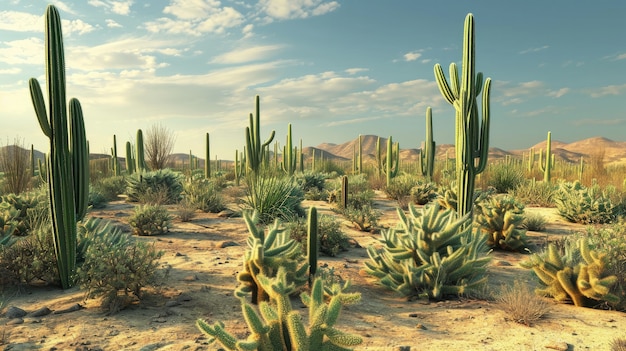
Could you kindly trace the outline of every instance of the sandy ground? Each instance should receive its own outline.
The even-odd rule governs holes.
[[[222,320],[228,330],[243,338],[247,335],[247,327],[241,316],[239,301],[232,295],[237,283],[235,276],[242,266],[241,258],[246,246],[247,231],[242,218],[221,218],[214,214],[199,213],[190,223],[175,221],[170,233],[157,237],[143,237],[139,239],[152,242],[165,252],[161,262],[171,267],[169,276],[161,288],[147,290],[142,301],[112,315],[106,315],[98,306],[98,300],[85,300],[83,292],[75,288],[65,291],[49,287],[29,287],[8,297],[4,310],[13,305],[29,312],[45,307],[55,312],[79,303],[83,308],[73,312],[35,317],[26,316],[20,325],[0,316],[0,350],[220,350],[220,344],[212,344],[196,329],[195,320],[202,317],[211,323]],[[439,302],[409,301],[378,285],[373,279],[362,272],[367,255],[365,248],[379,239],[380,235],[352,230],[346,223],[345,232],[362,247],[354,247],[334,258],[320,257],[320,264],[326,264],[344,279],[352,279],[352,291],[362,293],[362,302],[344,308],[338,322],[339,329],[361,335],[365,340],[356,350],[409,350],[401,346],[410,346],[410,350],[610,350],[610,344],[616,337],[626,337],[626,313],[581,308],[549,301],[550,307],[546,317],[531,326],[522,325],[508,319],[506,313],[493,301],[466,298]],[[489,285],[493,288],[519,280],[533,282],[529,271],[517,265],[528,256],[516,253],[494,252],[489,269]],[[539,244],[584,228],[565,222],[556,215],[554,209],[530,208],[527,211],[539,211],[551,219],[544,233],[529,232],[533,242]],[[94,210],[91,215],[113,219],[124,226],[133,206],[116,201],[104,210]],[[376,206],[385,212],[380,224],[391,227],[397,221],[393,202],[379,198]],[[332,213],[329,205],[322,202],[306,202],[305,207],[315,205],[321,213]],[[230,241],[239,244],[222,248],[222,243]],[[303,306],[295,297],[293,303],[295,307]]]

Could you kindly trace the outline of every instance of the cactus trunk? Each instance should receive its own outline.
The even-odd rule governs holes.
[[[429,182],[432,181],[434,170],[435,148],[435,142],[433,141],[432,122],[432,108],[428,106],[426,114],[426,140],[423,148],[420,152],[420,166],[421,174],[426,177]]]
[[[205,167],[204,172],[207,179],[211,177],[211,173],[210,160],[211,162],[210,155],[210,140],[209,133],[206,133],[206,144],[205,163]]]

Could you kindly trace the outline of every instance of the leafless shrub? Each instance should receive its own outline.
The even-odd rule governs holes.
[[[534,322],[538,321],[548,312],[549,306],[548,302],[544,299],[538,296],[526,285],[516,280],[513,285],[503,285],[499,293],[496,298],[498,305],[506,312],[508,317],[515,322],[529,326]]]
[[[29,151],[24,148],[23,143],[20,139],[16,138],[14,141],[13,145],[7,145],[3,147],[0,147],[0,171],[4,172],[4,187],[3,191],[7,193],[12,193],[19,194],[30,188],[30,173],[28,170],[30,166],[30,158]]]
[[[151,170],[158,170],[166,168],[175,144],[175,138],[172,131],[160,124],[155,124],[146,130],[144,145],[145,158]]]

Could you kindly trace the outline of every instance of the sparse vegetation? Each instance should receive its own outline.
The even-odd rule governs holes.
[[[525,325],[530,326],[544,317],[549,312],[549,304],[545,299],[534,294],[527,284],[516,280],[513,285],[502,285],[498,294],[496,300],[501,309],[506,312],[506,318]]]

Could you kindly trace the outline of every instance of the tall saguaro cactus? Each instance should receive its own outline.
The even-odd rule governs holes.
[[[246,128],[246,160],[247,166],[255,175],[259,172],[261,164],[264,162],[267,153],[267,148],[274,138],[275,134],[274,129],[271,133],[269,137],[265,142],[261,143],[260,132],[260,99],[258,95],[255,98],[255,105],[256,115],[250,114],[249,116],[250,126]]]
[[[66,105],[66,92],[64,54],[61,21],[58,11],[53,5],[48,5],[45,16],[45,42],[46,84],[48,92],[48,109],[46,110],[44,99],[39,83],[34,77],[29,80],[29,84],[32,102],[42,131],[50,139],[50,148],[47,171],[54,244],[60,280],[63,288],[70,288],[73,284],[71,277],[75,269],[76,259],[77,231],[76,222],[84,218],[87,208],[89,173],[87,144],[82,109],[78,99],[72,98],[69,102],[69,126],[68,122],[68,111]]]
[[[474,187],[476,175],[484,171],[488,157],[490,117],[490,92],[491,78],[486,78],[483,91],[483,76],[481,72],[475,73],[474,17],[471,13],[466,16],[464,27],[464,37],[461,79],[460,84],[456,63],[451,63],[449,68],[450,76],[449,84],[440,65],[436,64],[434,68],[435,77],[440,91],[446,100],[453,105],[456,111],[455,143],[457,196],[458,196],[457,213],[459,217],[472,212]],[[482,93],[482,116],[479,115],[477,98]]]
[[[288,133],[286,139],[286,144],[283,148],[282,163],[282,170],[290,176],[294,174],[296,167],[296,156],[293,151],[294,151],[292,140],[292,126],[290,122],[288,125]]]
[[[423,176],[425,176],[428,181],[432,181],[434,170],[435,148],[436,145],[433,139],[432,122],[432,111],[431,107],[428,107],[426,113],[426,140],[424,144],[424,148],[420,152],[420,169]]]
[[[544,173],[544,182],[548,183],[551,179],[551,171],[554,166],[554,156],[551,152],[551,132],[549,131],[547,135],[546,145],[545,158],[545,162],[543,155],[544,154],[543,150],[540,150],[539,155],[539,166],[540,170]]]
[[[141,129],[137,129],[136,140],[136,154],[135,161],[136,163],[135,170],[140,173],[146,170],[145,155],[143,138],[143,134]]]
[[[204,174],[207,179],[211,177],[211,173],[210,160],[211,162],[210,153],[210,138],[209,133],[206,133],[206,144],[205,157],[205,161]]]
[[[116,135],[113,135],[113,146],[111,152],[112,150],[112,161],[111,159],[113,172],[115,176],[119,176],[120,174],[120,170],[117,152],[117,148]]]
[[[393,143],[392,136],[390,136],[387,141],[387,145],[385,165],[383,172],[386,176],[386,185],[389,186],[392,178],[396,177],[399,171],[399,143]]]

